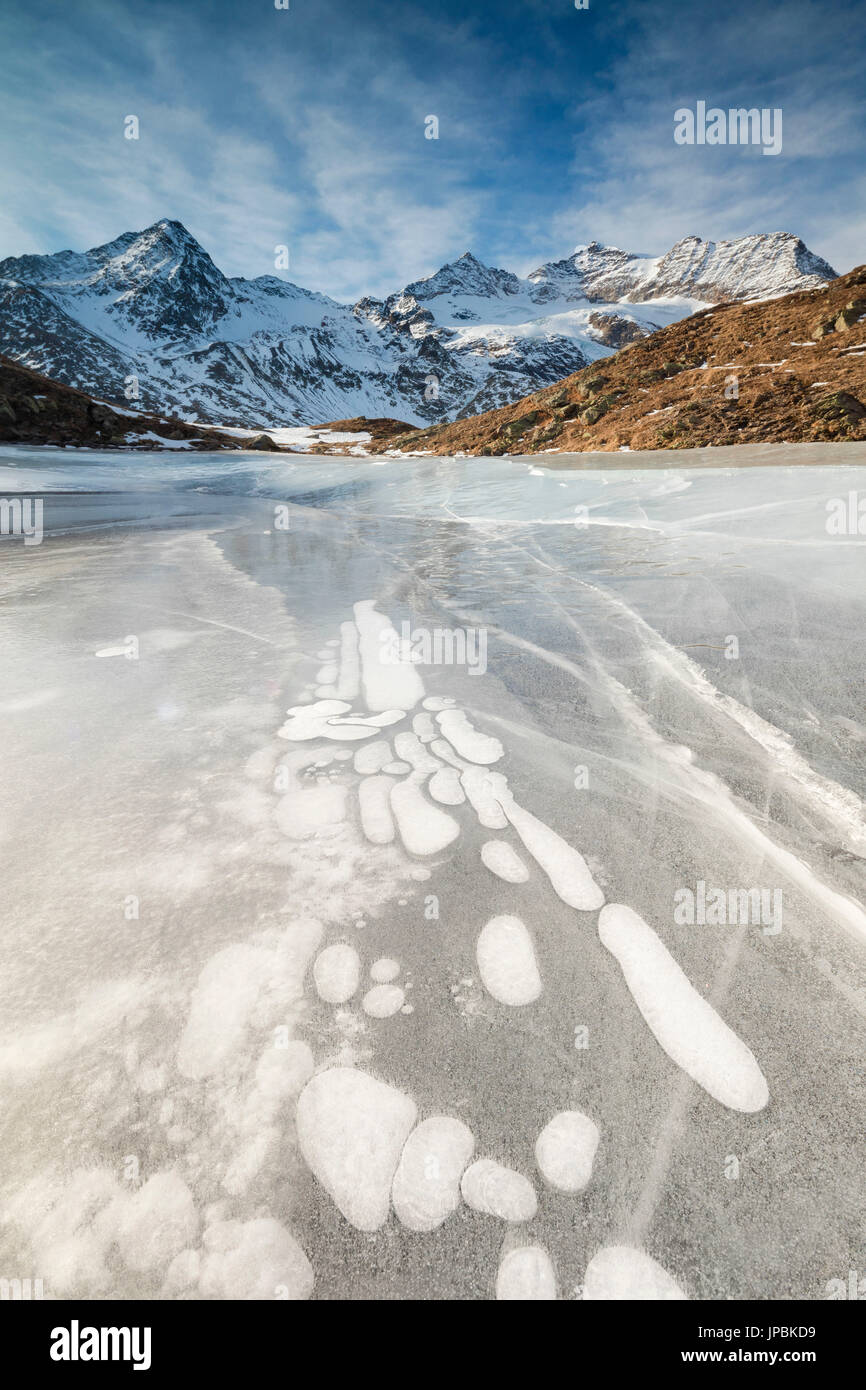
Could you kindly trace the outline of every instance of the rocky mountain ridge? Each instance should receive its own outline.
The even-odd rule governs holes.
[[[766,297],[827,282],[834,272],[787,232],[714,243],[688,236],[662,257],[644,257],[591,243],[564,260],[543,265],[525,278],[482,263],[469,252],[382,300],[368,296],[349,306],[271,275],[227,278],[182,223],[165,218],[139,233],[129,232],[91,251],[15,257],[0,262],[0,352],[60,382],[123,407],[216,424],[270,428],[331,418],[394,417],[419,425],[465,417],[498,407],[573,373],[604,354],[712,303]]]

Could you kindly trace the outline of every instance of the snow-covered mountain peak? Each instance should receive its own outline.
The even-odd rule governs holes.
[[[473,414],[510,402],[577,371],[588,362],[710,303],[775,295],[821,286],[835,273],[788,232],[714,242],[687,235],[661,257],[640,255],[592,241],[561,260],[542,265],[527,278],[484,264],[470,251],[381,300],[366,296],[352,307],[272,275],[227,279],[181,222],[165,217],[150,226],[85,252],[27,255],[0,262],[0,351],[60,381],[130,408],[125,389],[132,376],[138,381],[140,408],[226,424],[274,426],[364,415],[398,417],[416,425]]]
[[[434,274],[409,284],[404,292],[420,302],[444,295],[451,296],[498,297],[520,293],[520,280],[513,273],[484,265],[468,250],[456,260],[445,264]]]

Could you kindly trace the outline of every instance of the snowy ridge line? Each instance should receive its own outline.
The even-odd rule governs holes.
[[[0,262],[0,344],[7,355],[61,382],[123,402],[127,377],[136,376],[142,408],[231,426],[242,418],[264,427],[365,416],[397,418],[414,427],[497,408],[565,378],[611,352],[611,328],[633,340],[715,303],[768,297],[824,285],[835,273],[793,236],[782,232],[714,243],[688,236],[662,257],[648,258],[591,243],[563,260],[542,265],[526,278],[481,264],[470,252],[381,300],[368,295],[347,305],[274,276],[226,278],[182,223],[164,218],[140,232],[129,232],[88,252],[12,257]],[[432,376],[439,388],[435,396],[427,390]]]

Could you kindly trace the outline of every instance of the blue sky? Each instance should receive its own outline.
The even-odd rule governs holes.
[[[341,299],[390,292],[470,248],[482,260],[524,273],[590,239],[657,254],[688,233],[716,239],[779,229],[795,232],[841,272],[866,259],[866,82],[866,36],[862,0],[784,0],[589,0],[588,10],[575,10],[573,0],[388,0],[291,0],[287,11],[266,0],[0,0],[0,115],[4,150],[0,180],[0,256],[92,246],[166,216],[182,220],[228,274],[273,274],[275,245],[290,246],[290,280]],[[682,147],[673,142],[673,110],[702,100],[712,105],[783,108],[784,144],[777,158],[750,147]],[[123,139],[124,116],[140,120],[140,140]],[[439,117],[439,140],[423,138],[428,115]]]

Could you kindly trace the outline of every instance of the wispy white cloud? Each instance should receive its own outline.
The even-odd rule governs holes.
[[[866,179],[862,150],[862,43],[852,41],[853,7],[847,0],[788,0],[760,7],[737,0],[727,4],[621,3],[580,12],[539,0],[505,0],[495,9],[437,5],[319,0],[284,11],[214,1],[191,8],[152,0],[143,8],[106,0],[41,0],[39,10],[0,14],[0,44],[4,49],[4,162],[0,182],[0,255],[93,245],[167,215],[182,219],[228,274],[272,274],[275,245],[290,245],[290,278],[343,299],[389,292],[470,248],[487,261],[524,271],[591,238],[658,253],[687,233],[719,238],[784,227],[843,269],[863,257],[860,232]],[[782,106],[785,150],[777,160],[746,149],[683,148],[673,145],[673,110],[700,98],[722,105]],[[123,140],[123,116],[140,116],[141,140]],[[424,118],[439,117],[440,140],[424,140]]]

